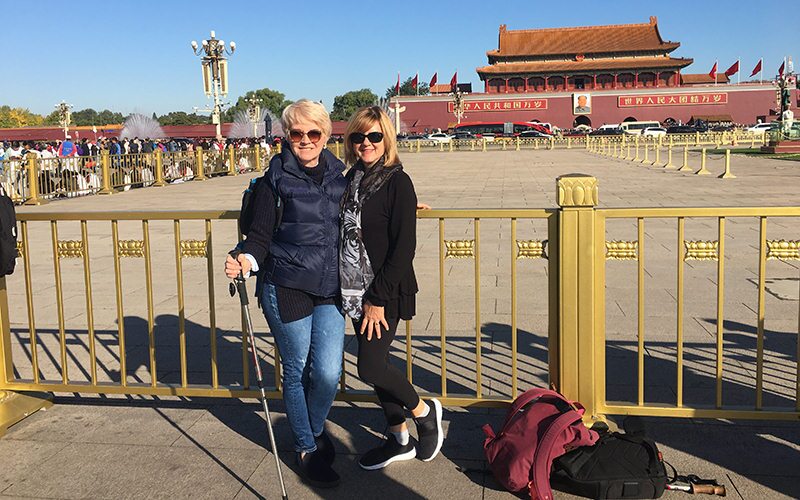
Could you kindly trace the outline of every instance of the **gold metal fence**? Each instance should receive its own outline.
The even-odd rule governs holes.
[[[613,414],[772,419],[800,419],[800,344],[798,332],[765,334],[767,260],[800,260],[796,230],[800,207],[764,208],[597,209],[599,198],[596,178],[575,174],[557,179],[558,209],[434,210],[418,212],[417,270],[423,269],[417,319],[405,323],[405,337],[396,339],[408,378],[425,394],[440,396],[447,405],[490,406],[507,404],[526,388],[553,384],[568,397],[583,402],[591,419]],[[220,270],[227,251],[238,238],[236,211],[217,212],[53,213],[34,212],[19,214],[21,271],[0,281],[0,391],[36,391],[164,396],[256,397],[246,338],[241,335],[242,314],[234,300],[224,305],[225,283]],[[759,236],[749,268],[757,268],[752,336],[739,308],[724,315],[725,293],[744,303],[739,277],[726,289],[726,240],[735,242],[753,231],[740,220],[756,221]],[[353,401],[374,401],[371,391],[355,377],[355,354],[347,351],[338,398]],[[266,371],[269,397],[280,397],[280,362],[269,336],[258,335],[256,348],[272,367]],[[694,309],[705,297],[687,303],[684,290],[697,291],[710,282],[716,286],[716,315],[707,319]],[[648,297],[655,296],[658,308],[669,304],[672,292],[676,310],[650,314]],[[779,322],[796,321],[784,303],[774,306]],[[750,368],[731,367],[730,361],[746,355],[755,360]],[[714,326],[713,342],[697,331],[700,323]],[[726,323],[735,319],[743,333],[737,338]],[[669,337],[664,324],[675,325],[674,343]],[[677,235],[677,251],[664,243]],[[677,263],[675,270],[661,268],[666,261]],[[625,266],[630,259],[638,264],[635,272]],[[716,262],[716,273],[703,266]],[[645,267],[645,244],[651,259]],[[713,386],[713,393],[695,390]]]
[[[598,377],[594,382],[598,413],[717,418],[777,419],[800,419],[800,320],[795,318],[798,329],[786,333],[784,338],[773,332],[774,350],[768,361],[765,357],[765,343],[767,263],[771,260],[792,264],[800,260],[798,234],[800,207],[763,207],[759,208],[692,208],[600,209],[595,211],[596,263],[595,291],[596,297],[595,334],[598,339],[615,337],[606,334],[609,317],[605,315],[605,307],[615,307],[607,300],[606,273],[614,262],[614,273],[629,272],[636,283],[635,399],[629,403],[608,401],[606,395],[605,348],[597,349]],[[659,305],[646,304],[646,289],[660,297],[674,297],[674,317],[665,305],[660,311],[674,321],[674,342],[659,341],[647,348],[646,322],[657,319],[651,312]],[[686,328],[698,326],[687,317],[687,291],[694,296],[710,282],[714,291],[701,295],[700,300],[713,298],[715,316],[704,320],[714,331],[688,337]],[[647,285],[645,250],[655,255],[648,261],[674,259],[674,289],[669,288],[667,293]],[[673,373],[672,395],[657,394],[647,399],[645,366],[649,363],[652,368]],[[754,251],[746,256],[726,253],[726,241],[744,238],[753,233],[758,235],[748,247]],[[726,287],[726,264],[755,275],[745,288],[739,275],[734,288]],[[612,225],[630,235],[635,225],[635,238],[608,240],[604,237]],[[665,253],[664,243],[653,241],[656,232],[667,237],[672,230],[675,246]],[[778,302],[779,320],[782,324],[792,321],[790,308]],[[736,313],[725,315],[726,293],[734,293]],[[635,261],[636,272],[624,265],[621,261]],[[671,267],[658,274],[663,278],[673,271]],[[732,394],[734,402],[726,402],[726,391]],[[766,372],[772,372],[767,392]],[[785,266],[793,275],[798,266]],[[664,321],[655,321],[659,328],[665,328]],[[691,393],[693,402],[687,403],[687,393]],[[765,405],[765,395],[773,403]],[[688,302],[694,311],[698,304]],[[751,313],[753,329],[747,319]],[[755,352],[747,348],[755,343]],[[647,239],[647,227],[652,232]]]
[[[2,314],[11,326],[3,330],[4,390],[175,396],[255,397],[246,340],[231,323],[231,310],[239,309],[231,302],[221,311],[221,265],[228,247],[213,243],[235,241],[237,211],[226,212],[134,213],[19,213],[21,272],[10,277],[13,309],[6,300]],[[435,222],[440,239],[436,249],[439,271],[439,328],[435,336],[422,330],[412,343],[412,321],[406,322],[404,344],[407,375],[414,382],[414,361],[427,364],[417,382],[426,393],[438,395],[449,405],[495,405],[509,403],[523,388],[547,379],[547,361],[537,363],[538,380],[526,360],[518,359],[517,302],[517,262],[547,258],[547,239],[517,239],[518,226],[525,235],[549,234],[556,228],[556,210],[445,210],[420,212],[420,223]],[[481,274],[481,223],[493,224],[491,234],[500,235],[500,227],[510,229],[511,241],[502,241],[505,256],[489,254],[491,259],[504,260],[511,277],[509,324],[502,327],[507,345],[500,354],[499,339],[487,354],[481,337],[491,338],[493,333],[482,330],[481,280],[496,280],[493,269],[488,277]],[[464,259],[473,259],[473,336],[455,335],[447,323],[446,274],[466,265]],[[374,400],[369,390],[347,379],[354,372],[352,359],[345,362],[340,400]],[[271,397],[280,397],[280,374],[277,353],[270,341],[260,336],[259,352],[271,360]],[[472,239],[445,239],[447,221],[454,225],[455,236],[471,226]],[[550,260],[541,276],[552,290],[556,274],[550,268],[556,260]],[[549,313],[550,322],[541,339],[553,338],[554,315]],[[222,334],[218,328],[220,312],[226,315],[228,333]],[[41,295],[42,287],[55,292],[54,302]],[[187,309],[206,311],[189,320]],[[205,266],[196,266],[192,258],[205,260]],[[171,334],[175,343],[161,346]],[[232,351],[240,352],[234,368]],[[492,296],[488,310],[493,313],[495,300]],[[544,303],[552,294],[537,295]],[[164,302],[175,306],[170,315]],[[142,267],[125,262],[141,260]],[[461,297],[462,282],[454,293]],[[169,324],[170,333],[164,333],[164,322]],[[493,235],[490,249],[498,246]],[[198,349],[208,357],[197,358]],[[157,273],[154,262],[162,262]],[[196,341],[204,339],[200,350]],[[463,324],[455,329],[462,334]]]

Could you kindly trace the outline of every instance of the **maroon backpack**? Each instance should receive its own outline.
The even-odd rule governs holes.
[[[552,500],[553,496],[549,481],[550,472],[553,460],[576,447],[593,445],[599,438],[598,433],[587,428],[582,421],[584,409],[579,403],[569,401],[555,391],[544,389],[532,389],[525,392],[516,399],[508,412],[501,432],[497,436],[489,424],[482,426],[486,437],[484,444],[485,454],[491,470],[498,482],[510,491],[517,492],[528,489],[532,500]]]

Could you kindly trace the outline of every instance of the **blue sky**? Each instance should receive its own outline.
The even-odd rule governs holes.
[[[790,22],[787,33],[779,33],[782,16],[771,2],[741,1],[575,1],[567,3],[506,0],[501,2],[472,0],[415,2],[348,1],[262,2],[161,0],[72,1],[0,0],[3,21],[0,40],[6,49],[0,80],[0,103],[47,115],[62,98],[78,109],[89,108],[149,114],[180,110],[190,112],[194,106],[205,106],[199,58],[191,53],[189,41],[207,39],[212,28],[223,41],[235,41],[238,49],[229,62],[230,101],[249,90],[267,87],[284,92],[292,101],[304,97],[322,101],[330,109],[335,95],[366,87],[381,95],[395,82],[398,70],[404,79],[419,71],[421,81],[428,81],[434,72],[446,83],[457,68],[460,82],[472,81],[475,91],[484,89],[474,69],[486,64],[485,52],[497,47],[499,24],[507,24],[509,29],[520,29],[647,22],[650,15],[657,15],[662,38],[682,43],[673,56],[694,58],[695,63],[684,72],[707,72],[718,58],[721,72],[741,56],[744,80],[760,57],[764,58],[765,78],[775,74],[784,56],[800,51]]]

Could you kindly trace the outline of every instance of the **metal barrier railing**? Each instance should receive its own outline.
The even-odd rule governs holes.
[[[97,156],[42,158],[32,155],[24,159],[12,159],[0,161],[0,182],[15,204],[39,204],[46,200],[62,197],[68,198],[100,193],[107,194],[139,187],[162,186],[168,183],[201,180],[214,175],[235,175],[266,169],[271,155],[279,152],[279,148],[264,151],[259,147],[241,149],[229,148],[221,152],[208,152],[199,148],[194,151],[161,152],[111,155],[106,152]]]
[[[767,239],[767,222],[773,218],[800,218],[800,207],[761,208],[598,209],[597,179],[577,174],[557,179],[558,209],[419,211],[417,263],[438,269],[438,290],[421,284],[420,302],[431,309],[418,332],[406,321],[405,339],[398,337],[408,377],[425,394],[436,394],[448,405],[503,405],[527,387],[552,383],[568,397],[582,402],[591,417],[616,414],[772,419],[800,419],[800,364],[782,344],[767,363],[764,330],[766,260],[800,260],[800,243],[781,224],[772,239]],[[0,280],[0,391],[38,391],[173,396],[255,397],[247,343],[240,333],[241,313],[235,305],[217,307],[225,291],[218,267],[230,246],[213,243],[236,241],[238,211],[217,212],[51,213],[19,213],[21,272]],[[726,219],[751,218],[759,223],[759,242],[754,381],[731,379],[725,360],[731,357],[724,333],[726,237],[740,239],[750,233],[726,233]],[[645,220],[651,229],[666,220],[677,222],[676,343],[663,340],[646,353],[645,266]],[[610,291],[632,281],[606,269],[612,260],[637,260],[636,341],[608,328],[607,303]],[[687,338],[684,287],[695,289],[709,280],[716,284],[717,293],[714,342],[711,348],[705,338]],[[630,404],[607,398],[614,352],[635,352],[636,376],[624,375],[622,385],[637,388]],[[712,379],[715,389],[714,401],[686,397],[686,376],[696,381],[704,368],[703,349],[713,349]],[[356,401],[375,400],[353,376],[355,365],[353,354],[345,355],[339,399]],[[280,396],[280,362],[270,339],[261,336],[256,349],[273,364],[267,382],[270,397]],[[686,220],[716,219],[716,240],[705,235],[686,237]],[[650,371],[660,376],[658,390],[674,390],[676,398],[649,399],[645,390]],[[718,262],[715,276],[691,267],[698,280],[688,281],[684,268],[689,260]],[[647,246],[660,260],[671,259],[663,241]],[[721,394],[733,383],[739,400],[729,404]],[[636,238],[619,238],[618,225],[636,228]],[[741,403],[741,389],[755,394],[752,406]],[[663,378],[674,368],[677,383],[670,389]],[[777,409],[765,404],[765,397],[783,402]],[[465,283],[447,286],[449,280],[470,276]],[[519,294],[518,279],[532,280]],[[547,294],[535,293],[545,288],[536,278],[547,280]],[[523,274],[518,271],[524,261],[533,263]],[[520,310],[531,326],[520,327]],[[647,363],[656,363],[657,369],[644,371]],[[687,345],[698,351],[687,357]],[[438,297],[438,311],[429,307]],[[464,259],[472,259],[471,274]],[[800,342],[793,350],[800,356]]]
[[[213,241],[230,241],[239,212],[228,212],[132,213],[19,213],[22,272],[9,277],[9,291],[18,298],[10,309],[7,302],[2,314],[13,326],[2,333],[7,377],[0,390],[224,397],[256,395],[246,341],[240,334],[219,336],[220,298],[220,268],[228,247],[216,247]],[[550,234],[556,227],[556,210],[449,210],[420,212],[420,223],[437,222],[440,239],[438,250],[440,331],[436,342],[424,332],[417,342],[423,347],[412,349],[412,321],[406,322],[404,344],[407,375],[414,383],[413,368],[423,363],[422,392],[439,395],[449,405],[495,405],[509,403],[519,393],[519,384],[547,383],[547,364],[518,355],[517,289],[518,261],[547,258],[547,239],[517,239],[517,234]],[[490,233],[497,234],[500,227],[509,229],[513,240],[499,256],[484,250],[491,258],[506,261],[510,272],[510,324],[502,330],[508,344],[501,354],[498,339],[488,354],[481,340],[497,334],[485,331],[481,313],[481,281],[495,278],[481,273],[482,225],[492,224]],[[446,275],[464,265],[464,259],[473,259],[473,336],[453,336],[448,327],[445,289]],[[258,347],[271,360],[271,398],[280,396],[280,364],[270,340]],[[340,400],[372,400],[370,394],[347,382],[353,371],[346,362],[342,377]],[[46,288],[55,290],[55,302],[45,301],[54,321],[40,317],[43,298],[38,293],[42,280],[52,281]],[[174,342],[167,347],[160,346],[164,341],[165,301],[175,305],[170,325]],[[98,290],[98,267],[113,275],[114,285]],[[549,303],[550,332],[541,332],[541,339],[554,338],[554,302]],[[204,302],[202,317],[194,315],[189,328],[187,307],[199,309],[199,300]],[[446,229],[458,236],[471,228],[472,239],[445,239]],[[154,272],[153,262],[174,260],[174,266]],[[203,358],[198,359],[197,330],[202,330]],[[540,273],[553,289],[557,272]],[[144,261],[139,270],[133,270],[127,259]],[[203,258],[206,265],[199,267],[186,259]],[[8,351],[14,343],[25,346],[23,351]],[[234,368],[232,350],[242,354]],[[129,293],[129,283],[135,283],[137,292]],[[220,375],[223,365],[229,381]],[[187,294],[192,296],[195,305],[190,306]],[[139,313],[131,317],[128,307]],[[226,328],[232,329],[228,313]]]
[[[770,208],[694,208],[596,209],[595,229],[596,235],[605,235],[609,224],[615,222],[618,229],[621,223],[635,224],[636,234],[632,239],[607,241],[603,238],[597,240],[595,250],[598,274],[596,284],[597,304],[604,309],[606,301],[605,273],[610,261],[635,261],[637,266],[636,287],[636,400],[630,404],[607,401],[605,371],[599,368],[596,383],[599,413],[713,418],[800,419],[800,339],[800,318],[795,346],[794,370],[790,356],[773,353],[770,365],[765,362],[765,294],[768,260],[787,262],[800,260],[800,241],[780,238],[768,239],[768,221],[784,219],[777,226],[800,220],[800,207]],[[672,231],[677,240],[671,256],[675,259],[675,343],[670,345],[660,345],[662,359],[674,364],[674,399],[661,397],[658,404],[646,402],[645,379],[646,306],[645,248],[649,246],[654,253],[665,254],[662,248],[653,248],[645,237],[645,223],[666,232]],[[735,376],[725,377],[739,367],[724,363],[727,357],[741,359],[742,346],[737,350],[735,341],[730,340],[732,325],[726,325],[725,304],[726,261],[731,266],[732,258],[726,252],[726,240],[733,237],[726,228],[726,220],[742,226],[742,218],[758,223],[757,253],[746,263],[734,262],[755,269],[757,285],[753,291],[757,306],[749,309],[754,317],[755,366],[750,367],[755,373],[746,374],[737,381]],[[686,291],[701,288],[706,279],[715,285],[715,317],[707,321],[714,326],[713,345],[696,336],[689,340],[686,334]],[[685,380],[692,374],[695,383],[699,378],[713,379],[713,403],[686,404],[687,389],[698,390]],[[785,403],[768,408],[764,403],[766,369],[772,369],[772,395],[781,394]],[[751,401],[743,401],[739,393],[734,404],[725,404],[723,386],[735,389],[746,387],[748,395],[752,389]],[[687,222],[715,220],[715,228],[693,224],[691,232],[709,237],[711,228],[717,238],[695,240],[687,235]],[[602,311],[597,314],[596,337],[606,338],[606,320]],[[698,276],[688,287],[687,272]],[[685,346],[692,343],[695,349],[689,358]],[[775,385],[776,379],[786,382],[794,379],[794,388],[787,383]],[[604,352],[598,353],[598,362],[605,366]],[[708,356],[702,356],[699,346],[711,351]],[[782,235],[790,234],[776,227],[775,233]],[[754,387],[746,385],[755,378]],[[737,300],[742,301],[741,294],[737,294]]]

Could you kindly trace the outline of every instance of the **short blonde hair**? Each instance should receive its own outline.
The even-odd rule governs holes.
[[[332,132],[332,125],[330,117],[324,106],[320,103],[312,101],[308,99],[301,99],[285,108],[281,117],[281,124],[287,137],[293,125],[299,121],[305,119],[317,125],[326,137],[329,138]]]
[[[345,160],[350,166],[357,162],[358,158],[352,143],[349,138],[352,133],[365,131],[372,127],[377,122],[384,136],[383,141],[385,149],[384,158],[384,165],[389,166],[395,165],[400,163],[397,147],[396,133],[394,126],[385,111],[381,108],[377,106],[360,108],[350,119],[348,123],[345,135]]]

